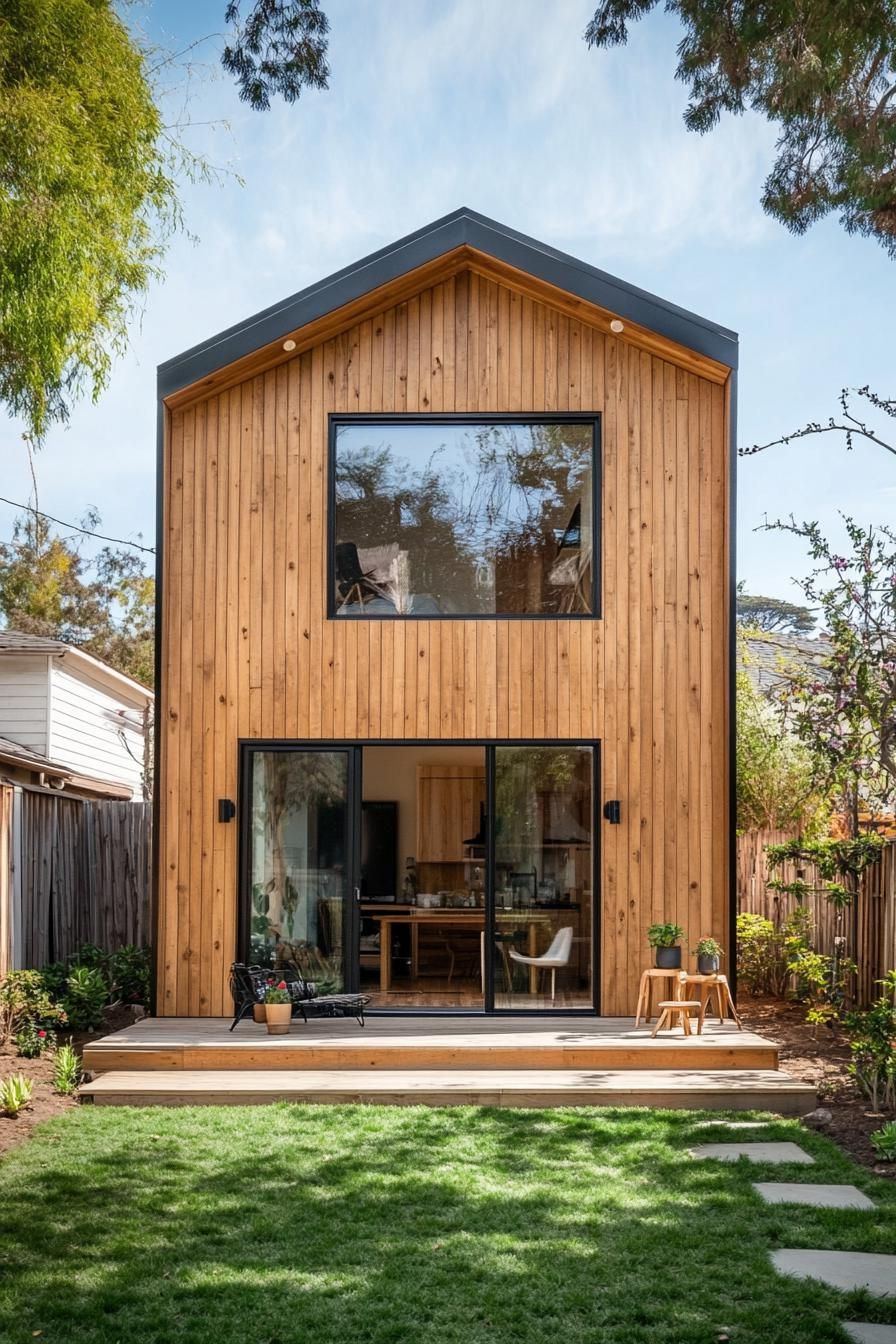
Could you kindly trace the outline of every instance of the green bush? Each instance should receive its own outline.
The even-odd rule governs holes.
[[[110,996],[114,1001],[119,1001],[124,1004],[140,1004],[145,1005],[149,1003],[151,978],[151,960],[149,948],[127,945],[114,952],[109,958]]]
[[[17,970],[9,972],[0,982],[0,1045],[18,1035],[29,1023],[48,1030],[67,1021],[64,1007],[48,990],[42,974],[33,970]]]
[[[844,1023],[849,1034],[852,1059],[850,1070],[858,1085],[870,1102],[873,1110],[896,1108],[896,1006],[893,999],[896,994],[896,971],[890,970],[881,984],[885,991],[869,1009],[848,1014]]]
[[[870,1141],[875,1151],[876,1156],[883,1161],[892,1162],[896,1161],[896,1121],[889,1121],[877,1131],[870,1136]]]
[[[24,1058],[36,1058],[40,1056],[47,1050],[52,1048],[55,1043],[55,1032],[50,1028],[40,1026],[35,1021],[25,1021],[15,1036],[15,1043],[18,1055]]]
[[[31,1081],[19,1074],[0,1081],[0,1112],[12,1117],[17,1116],[30,1102],[32,1096],[33,1086]]]
[[[753,994],[783,997],[787,991],[792,973],[791,966],[801,953],[811,949],[811,914],[805,907],[797,906],[778,929],[771,920],[757,914],[747,913],[738,914],[736,922],[736,947],[738,982]]]
[[[92,1031],[101,1025],[108,996],[108,987],[105,977],[99,969],[85,965],[74,965],[70,971],[66,981],[66,988],[63,1002],[70,1025],[76,1030]]]

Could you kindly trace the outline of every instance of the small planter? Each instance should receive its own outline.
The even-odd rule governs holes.
[[[682,958],[682,950],[680,946],[670,946],[668,947],[657,947],[655,950],[655,961],[657,969],[680,969]]]
[[[256,1024],[264,1024],[266,1021],[266,1005],[263,1003],[255,1003],[253,1006],[253,1019]]]
[[[284,1035],[289,1032],[292,1014],[292,1003],[266,1003],[264,1007],[268,1034]]]
[[[698,954],[697,961],[698,973],[704,975],[717,974],[720,966],[720,959],[718,955]]]

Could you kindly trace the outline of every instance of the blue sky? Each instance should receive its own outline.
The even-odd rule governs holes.
[[[840,385],[867,383],[892,396],[893,263],[873,242],[847,237],[832,219],[797,239],[760,211],[759,194],[774,151],[775,129],[754,116],[728,120],[707,137],[686,133],[681,120],[686,90],[673,79],[677,25],[659,12],[635,26],[627,48],[590,53],[580,37],[591,14],[588,0],[389,0],[326,0],[331,26],[331,89],[260,115],[241,106],[229,78],[217,69],[219,38],[198,47],[194,58],[207,64],[190,83],[188,114],[196,125],[185,138],[228,172],[221,185],[186,186],[182,197],[194,240],[177,238],[166,255],[165,278],[148,296],[128,355],[117,362],[110,387],[98,404],[79,406],[68,428],[53,431],[36,461],[41,508],[69,519],[97,506],[106,532],[152,538],[154,530],[155,366],[175,353],[463,203],[740,332],[739,442],[750,443],[834,411]],[[896,461],[882,450],[860,444],[850,455],[832,438],[763,454],[739,465],[738,569],[751,591],[795,597],[791,577],[807,567],[795,540],[753,530],[767,514],[819,519],[830,535],[839,534],[838,509],[870,524],[894,517]],[[225,0],[160,1],[127,10],[153,40],[177,48],[222,29]],[[27,499],[30,479],[19,427],[7,420],[1,428],[2,494]],[[7,535],[14,511],[0,504],[0,535]],[[172,112],[184,102],[181,88],[170,97]]]

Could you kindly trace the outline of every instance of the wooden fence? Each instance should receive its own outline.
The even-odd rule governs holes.
[[[87,941],[109,949],[150,943],[151,833],[151,804],[143,803],[79,800],[17,789],[7,816],[6,839],[0,836],[0,859],[7,852],[6,881],[0,880],[0,903],[5,893],[6,913],[0,913],[0,929],[7,926],[7,961],[12,966],[35,967],[69,956]]]
[[[848,954],[857,962],[859,969],[857,991],[859,1004],[865,1005],[879,993],[876,983],[888,970],[896,968],[896,842],[890,840],[885,847],[880,860],[866,871],[855,909],[848,909],[841,914],[820,894],[810,894],[804,902],[812,914],[815,931],[814,942],[817,950],[831,955],[837,934],[846,935]],[[766,846],[783,843],[792,837],[784,831],[769,831],[746,833],[738,839],[737,866],[738,911],[761,914],[779,927],[794,906],[794,897],[768,890],[769,873],[765,853]],[[798,866],[805,881],[812,887],[818,880],[814,866],[788,862],[775,876],[786,882],[796,879]]]

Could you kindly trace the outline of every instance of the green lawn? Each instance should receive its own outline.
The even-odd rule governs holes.
[[[694,1128],[693,1114],[643,1111],[535,1111],[279,1106],[261,1108],[145,1109],[86,1108],[37,1129],[32,1140],[0,1162],[0,1340],[68,1344],[305,1344],[641,1344],[711,1344],[726,1326],[733,1344],[822,1344],[845,1339],[835,1322],[846,1317],[896,1323],[896,1302],[843,1295],[775,1275],[767,1251],[782,1246],[896,1251],[896,1186],[856,1167],[832,1143],[780,1120],[756,1136],[797,1140],[817,1158],[813,1169],[691,1162],[688,1143],[741,1136]],[[766,1207],[751,1190],[751,1180],[852,1181],[880,1203],[873,1213]]]

